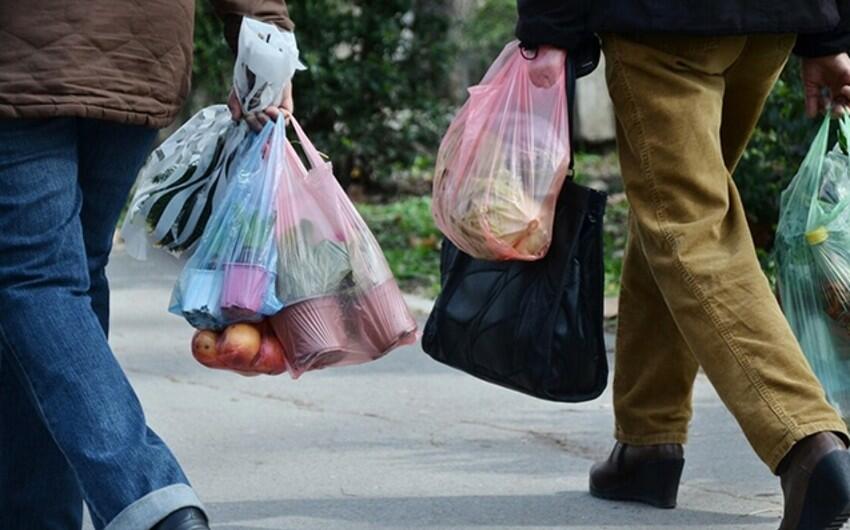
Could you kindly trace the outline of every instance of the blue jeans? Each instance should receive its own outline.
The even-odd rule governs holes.
[[[201,505],[170,450],[147,425],[140,403],[108,345],[109,293],[105,274],[114,228],[135,176],[151,146],[155,130],[94,120],[68,118],[43,120],[0,120],[0,530],[78,530],[82,524],[82,502],[86,503],[96,529],[147,530],[171,512],[182,507]]]

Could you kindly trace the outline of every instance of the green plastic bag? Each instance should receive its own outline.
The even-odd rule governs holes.
[[[847,153],[850,136],[850,118],[844,116],[839,120],[838,143],[832,151],[828,151],[830,119],[826,118],[796,176],[782,194],[776,244],[776,256],[779,269],[779,293],[784,312],[828,398],[847,422],[850,418],[850,158]]]

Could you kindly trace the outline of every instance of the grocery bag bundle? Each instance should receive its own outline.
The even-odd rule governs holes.
[[[307,158],[306,166],[287,136],[284,120],[269,125],[253,139],[218,211],[210,221],[194,255],[188,261],[174,289],[171,310],[205,333],[196,335],[192,351],[203,365],[246,373],[280,373],[282,365],[296,378],[308,370],[366,362],[380,357],[399,345],[412,343],[416,338],[416,326],[379,246],[332,173],[331,166],[321,157],[294,117],[289,119]]]
[[[173,290],[169,311],[185,318],[197,331],[192,341],[192,355],[205,366],[249,375],[289,373],[295,379],[310,370],[376,360],[398,346],[415,342],[417,327],[377,242],[333,175],[331,165],[323,159],[294,117],[280,118],[256,134],[233,122],[225,105],[204,108],[156,150],[144,167],[123,228],[130,254],[143,259],[149,245],[175,253],[192,251]],[[280,104],[280,93],[301,65],[293,36],[267,24],[244,18],[240,38],[240,49],[234,72],[235,91],[245,113]],[[298,139],[299,152],[287,136],[290,125]]]
[[[571,157],[565,75],[561,75],[550,88],[534,86],[528,73],[530,61],[525,58],[516,41],[506,46],[479,85],[469,88],[469,98],[445,134],[438,155],[434,180],[433,211],[438,227],[461,250],[476,258],[492,260],[535,260],[545,256],[551,242],[555,207],[560,191],[569,169]]]
[[[779,267],[779,293],[783,309],[815,373],[823,385],[828,398],[846,420],[850,420],[850,157],[847,152],[850,135],[850,119],[845,115],[839,121],[837,146],[828,152],[830,119],[825,119],[799,171],[782,195],[776,246],[776,254]]]

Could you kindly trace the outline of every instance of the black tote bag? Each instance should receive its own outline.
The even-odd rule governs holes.
[[[556,208],[552,243],[548,254],[540,261],[526,262],[514,261],[496,262],[479,260],[463,253],[448,240],[444,240],[441,255],[441,292],[424,330],[422,347],[433,359],[489,382],[543,399],[562,402],[588,401],[599,396],[607,386],[608,370],[603,324],[604,280],[602,223],[607,200],[604,193],[567,181],[560,194]]]

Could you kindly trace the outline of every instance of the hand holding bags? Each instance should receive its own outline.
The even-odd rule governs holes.
[[[226,105],[213,105],[200,111],[154,151],[140,172],[138,184],[121,230],[130,255],[138,259],[145,259],[148,245],[179,255],[194,248],[204,231],[207,221],[220,205],[238,151],[245,141],[247,127],[232,120],[231,114]],[[294,34],[267,23],[243,17],[239,38],[239,49],[234,68],[234,90],[245,114],[281,104],[284,89],[291,81],[296,71],[305,69],[299,58],[299,52]]]

